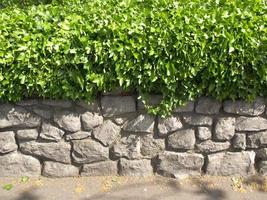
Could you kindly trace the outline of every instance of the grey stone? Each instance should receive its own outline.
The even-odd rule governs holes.
[[[94,112],[100,112],[100,107],[98,101],[94,100],[96,101],[89,102],[83,101],[78,101],[77,104],[78,105],[84,108],[89,111]]]
[[[67,100],[56,100],[48,99],[44,99],[43,101],[42,99],[42,104],[44,105],[63,108],[68,108],[72,107],[72,102]]]
[[[20,148],[21,152],[27,154],[40,157],[43,158],[52,160],[64,163],[71,163],[70,154],[71,148],[70,144],[67,143],[62,141],[57,143],[52,142],[50,143],[40,143],[33,141],[29,141],[31,142],[25,142],[20,144]]]
[[[136,111],[136,104],[135,99],[131,96],[105,96],[101,98],[101,103],[103,114],[106,117],[110,117],[116,115],[124,114],[134,112]]]
[[[81,115],[81,119],[83,126],[84,130],[88,131],[92,130],[97,127],[101,125],[103,122],[103,117],[97,113],[86,112]]]
[[[178,108],[174,109],[174,112],[177,113],[189,112],[193,112],[194,110],[194,102],[192,101],[188,101],[185,105],[177,107]]]
[[[44,107],[40,106],[34,106],[32,109],[34,113],[35,113],[45,119],[50,120],[52,118],[53,112],[51,108]]]
[[[18,130],[17,133],[17,138],[20,140],[35,140],[37,139],[39,134],[38,133],[37,129],[26,129],[22,130]]]
[[[162,96],[160,95],[149,95],[147,98],[147,105],[151,106],[155,106],[159,105],[162,99]],[[145,110],[145,105],[141,99],[138,99],[137,106],[138,106],[138,110]]]
[[[121,157],[119,164],[119,174],[123,176],[149,176],[153,175],[153,169],[151,165],[151,162],[152,161],[143,159],[144,160],[129,160],[122,158]]]
[[[48,177],[74,177],[79,175],[79,168],[72,165],[59,163],[57,162],[45,161],[43,167],[42,175]]]
[[[224,142],[215,142],[211,140],[206,140],[208,141],[204,141],[196,145],[198,151],[204,153],[212,153],[222,151],[230,148],[231,144],[228,141]]]
[[[80,116],[78,114],[68,111],[57,111],[54,115],[54,120],[58,125],[61,128],[67,131],[72,132],[76,132],[80,130],[81,128]]]
[[[218,119],[215,125],[215,129],[214,136],[216,140],[221,141],[229,140],[234,136],[235,132],[235,118],[231,117],[223,117]]]
[[[9,104],[3,104],[1,105],[0,106],[0,128],[16,127],[27,128],[32,128],[37,127],[39,126],[41,122],[41,118],[31,113],[25,109],[21,107],[13,106]]]
[[[53,141],[60,141],[64,134],[64,133],[65,132],[60,129],[48,123],[44,122],[42,125],[41,133],[40,134],[40,138]]]
[[[238,131],[255,131],[266,130],[267,128],[267,119],[260,117],[245,117],[241,116],[236,119],[236,128],[234,128]]]
[[[254,174],[255,172],[254,165],[255,153],[251,151],[245,151],[241,152],[225,152],[208,155],[208,162],[206,172],[209,175],[225,176],[240,175],[244,176]]]
[[[159,162],[157,168],[157,172],[165,176],[169,176],[177,178],[183,178],[189,176],[196,176],[201,174],[201,169],[204,164],[204,159],[203,155],[199,154],[191,153],[181,153],[169,152],[165,152],[161,154],[158,156]]]
[[[140,114],[138,117],[130,121],[123,126],[123,130],[125,131],[139,133],[153,133],[154,129],[154,117],[150,115],[146,114]]]
[[[117,175],[117,162],[115,161],[104,161],[102,162],[95,163],[89,164],[85,164],[82,169],[81,174],[81,176],[112,176]]]
[[[264,98],[256,98],[255,102],[249,103],[243,100],[232,101],[230,100],[224,102],[223,104],[223,108],[225,112],[230,113],[236,114],[243,115],[257,116],[263,114],[265,110],[265,102]]]
[[[165,140],[163,139],[155,139],[154,140],[153,135],[149,134],[144,136],[141,138],[141,153],[142,155],[150,158],[156,156],[158,153],[163,151],[165,147]]]
[[[245,150],[246,148],[246,134],[238,133],[236,133],[233,139],[233,147],[236,149],[240,149]]]
[[[70,134],[66,135],[66,140],[69,141],[76,140],[80,140],[88,138],[91,136],[92,131],[80,131]]]
[[[15,133],[12,131],[6,131],[4,132],[0,132],[0,153],[8,153],[14,151],[18,150],[17,149],[17,145],[15,139]]]
[[[72,156],[74,160],[74,162],[81,164],[91,163],[94,162],[107,160],[109,157],[109,149],[103,146],[99,143],[91,139],[84,139],[86,140],[81,140],[73,141],[73,149]]]
[[[134,135],[130,135],[126,136],[123,136],[120,140],[116,142],[112,149],[113,156],[116,158],[127,157],[125,158],[132,159],[136,159],[140,158],[141,154],[140,153],[140,136]]]
[[[182,128],[183,126],[181,121],[179,117],[172,116],[170,117],[163,119],[165,118],[159,118],[158,123],[158,133],[160,136],[164,136],[171,132],[175,131]]]
[[[267,131],[262,131],[264,132],[259,132],[251,134],[248,134],[247,139],[247,147],[250,148],[259,148],[259,147],[267,145]]]
[[[267,176],[267,161],[261,161],[259,165],[259,173],[264,176]]]
[[[197,126],[204,126],[202,125],[206,126],[205,125],[211,126],[212,124],[212,118],[207,116],[199,115],[187,115],[183,117],[184,120],[187,124]]]
[[[204,141],[202,140],[207,140],[211,138],[212,134],[211,129],[211,127],[198,127],[197,130],[196,134],[198,139]]]
[[[220,102],[212,98],[208,97],[200,97],[197,103],[196,108],[196,113],[207,114],[218,114],[222,105],[221,104]]]
[[[263,149],[259,149],[256,154],[256,157],[262,159],[263,160],[267,160],[267,148],[261,148]]]
[[[16,103],[16,105],[23,106],[32,106],[38,104],[38,100],[34,99],[25,99],[27,100],[22,100]]]
[[[41,172],[41,167],[40,163],[37,159],[30,156],[19,154],[21,153],[14,152],[13,153],[0,156],[0,177],[11,177],[30,176],[40,176]]]
[[[108,146],[114,143],[114,142],[118,137],[120,134],[120,127],[115,124],[110,120],[107,120],[99,127],[94,130],[93,133],[94,138],[95,138],[101,142],[104,146]]]
[[[177,131],[172,134],[168,136],[167,145],[168,143],[168,148],[174,149],[178,149],[187,150],[194,149],[195,142],[196,142],[194,130],[192,129],[184,129],[186,130],[181,130]]]

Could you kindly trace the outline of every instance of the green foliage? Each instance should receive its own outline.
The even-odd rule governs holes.
[[[12,189],[13,188],[13,184],[5,184],[3,187],[4,190],[8,191]]]
[[[120,86],[126,90],[133,90],[137,92],[144,98],[149,92],[163,95],[163,100],[160,105],[155,108],[148,106],[151,113],[166,115],[176,106],[202,95],[209,95],[221,100],[229,98],[234,99],[241,98],[251,100],[257,95],[266,96],[267,86],[267,7],[264,0],[192,0],[188,1],[180,0],[129,0],[53,1],[49,4],[45,0],[39,5],[31,4],[26,7],[9,6],[2,9],[0,15],[0,100],[14,101],[31,96],[38,96],[50,98],[84,99],[89,100],[95,97],[99,92],[108,91]]]

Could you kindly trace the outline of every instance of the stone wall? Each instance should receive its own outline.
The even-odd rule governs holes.
[[[242,101],[226,101],[221,103],[207,97],[203,97],[194,102],[190,102],[185,106],[175,109],[172,115],[165,119],[148,115],[144,110],[144,105],[136,100],[133,96],[111,96],[104,96],[99,100],[89,105],[83,102],[58,101],[46,100],[32,100],[22,101],[16,104],[0,104],[0,176],[37,176],[41,175],[50,177],[111,175],[142,176],[151,175],[155,173],[165,176],[180,177],[205,174],[212,175],[248,175],[258,173],[267,175],[267,123],[264,98],[258,98],[252,103],[246,103]],[[159,97],[151,95],[150,100],[155,103]]]

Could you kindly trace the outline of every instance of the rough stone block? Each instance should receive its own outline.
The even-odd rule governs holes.
[[[250,148],[257,148],[267,145],[267,131],[262,131],[264,132],[258,132],[250,134],[248,134],[247,139],[247,147]]]
[[[154,121],[155,117],[147,114],[141,114],[136,118],[130,121],[123,126],[123,130],[125,131],[137,133],[153,133],[154,129]]]
[[[123,176],[149,176],[153,175],[153,169],[151,165],[151,162],[152,161],[143,159],[144,160],[129,160],[122,158],[121,157],[119,164],[119,174]]]
[[[57,162],[45,161],[44,164],[43,168],[42,175],[48,177],[77,177],[79,174],[79,168],[72,165],[59,163]]]
[[[54,115],[54,122],[61,128],[67,131],[72,132],[76,132],[80,130],[81,130],[81,125],[80,118],[79,114],[73,113],[75,112],[67,111],[57,111]]]
[[[115,161],[105,161],[96,163],[89,164],[85,164],[82,169],[81,174],[81,176],[112,176],[117,175],[117,170],[118,172],[117,166],[117,162]]]
[[[196,115],[190,114],[192,115],[187,115],[183,117],[183,118],[185,122],[186,123],[190,125],[199,126],[211,126],[213,121],[211,117],[200,115]]]
[[[238,133],[236,133],[233,139],[233,146],[235,149],[239,149],[244,150],[246,149],[246,134]]]
[[[99,126],[103,123],[103,117],[97,113],[87,112],[86,112],[81,115],[81,119],[84,130],[89,131],[90,131]]]
[[[155,106],[159,105],[162,99],[162,96],[160,95],[149,95],[147,100],[147,104],[150,106]],[[145,106],[142,100],[140,98],[137,103],[138,110],[145,110]]]
[[[212,136],[211,127],[198,127],[197,130],[196,135],[198,139],[203,141],[206,140],[210,139]]]
[[[3,153],[8,153],[14,151],[18,150],[17,149],[17,145],[15,139],[15,133],[12,131],[6,131],[4,132],[0,132],[0,153],[5,154]],[[1,158],[1,154],[0,156]]]
[[[216,140],[221,141],[229,140],[234,136],[235,132],[235,118],[231,117],[223,117],[218,119],[215,125],[215,129],[214,136]]]
[[[155,139],[154,140],[153,135],[149,134],[142,137],[141,138],[141,153],[143,156],[151,158],[152,157],[156,156],[158,153],[163,151],[165,147],[165,140],[163,139]]]
[[[261,161],[259,165],[259,173],[264,176],[267,176],[267,161]]]
[[[182,128],[183,126],[181,121],[179,117],[173,116],[166,118],[159,118],[158,123],[158,132],[159,136],[164,136],[171,132],[173,132],[177,130]]]
[[[206,140],[208,141],[204,141],[196,145],[197,151],[204,153],[212,153],[221,151],[229,149],[231,145],[230,142],[226,141],[227,142],[215,142],[211,140]]]
[[[267,160],[267,148],[261,148],[263,149],[259,149],[256,154],[256,157],[262,160]]]
[[[192,112],[194,111],[194,106],[195,102],[191,101],[188,101],[185,105],[181,106],[178,107],[174,109],[174,112],[177,113]]]
[[[194,149],[195,142],[196,142],[194,130],[192,129],[187,129],[183,130],[180,130],[173,133],[174,134],[169,135],[167,140],[168,148],[173,149],[187,150]]]
[[[66,136],[66,140],[69,141],[76,140],[80,140],[88,138],[91,136],[92,131],[79,131],[71,134],[67,134]]]
[[[40,138],[53,141],[60,141],[62,138],[64,134],[64,131],[54,126],[49,123],[44,122],[42,125],[41,133],[40,134]]]
[[[100,106],[98,101],[96,100],[91,102],[81,101],[77,101],[76,104],[84,108],[88,111],[95,112],[100,112]]]
[[[39,134],[38,133],[37,129],[25,129],[23,130],[18,130],[16,135],[17,135],[18,140],[36,140]]]
[[[266,130],[267,128],[267,119],[260,117],[245,117],[241,116],[236,119],[236,128],[234,128],[238,131],[255,131]]]
[[[39,116],[47,120],[50,120],[52,118],[53,114],[53,110],[51,108],[42,106],[34,106],[32,109],[33,112]]]
[[[72,102],[68,100],[56,100],[48,99],[44,99],[43,101],[42,99],[42,104],[44,105],[56,107],[63,108],[68,108],[72,107]]]
[[[212,98],[208,97],[200,97],[197,103],[196,108],[196,113],[207,114],[218,114],[220,111],[221,106],[222,106],[220,102]]]

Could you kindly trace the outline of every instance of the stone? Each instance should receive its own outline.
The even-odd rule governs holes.
[[[180,130],[173,133],[174,134],[169,135],[167,140],[168,148],[173,149],[187,150],[194,149],[195,142],[196,142],[194,130],[192,129],[183,129],[185,130]]]
[[[80,117],[79,115],[70,111],[57,111],[54,115],[54,122],[61,128],[67,131],[72,132],[76,132],[81,130],[81,126]]]
[[[99,140],[104,146],[109,146],[114,143],[114,142],[120,135],[120,127],[115,124],[110,120],[107,120],[100,126],[93,131],[93,135],[95,139]]]
[[[15,133],[12,131],[7,131],[3,132],[0,132],[0,153],[4,154],[7,153],[14,151],[18,150],[17,149],[17,145],[15,139]]]
[[[188,176],[196,176],[201,175],[201,169],[204,164],[204,159],[203,155],[194,153],[181,153],[169,152],[165,151],[164,153],[160,154],[159,155],[158,160],[159,162],[156,168],[157,172],[162,175],[177,178],[184,178]]]
[[[244,150],[246,149],[246,134],[238,133],[236,133],[233,139],[233,146],[235,149],[239,149]]]
[[[241,116],[236,119],[236,125],[235,127],[236,131],[255,131],[266,130],[267,128],[267,119],[260,117],[245,117]]]
[[[56,107],[65,108],[71,108],[72,106],[72,102],[67,100],[56,100],[48,99],[44,99],[43,101],[42,99],[42,104],[44,105]]]
[[[31,176],[40,176],[41,172],[41,167],[40,163],[36,158],[18,153],[14,152],[9,154],[3,155],[0,156],[0,177],[12,177]]]
[[[189,112],[193,112],[194,110],[194,106],[195,102],[193,101],[189,101],[184,105],[180,106],[175,109],[174,110],[175,113],[180,113]]]
[[[84,130],[89,131],[90,131],[99,126],[103,123],[103,117],[97,113],[87,112],[86,112],[81,115],[81,119]]]
[[[247,147],[250,148],[257,148],[267,145],[267,131],[262,131],[264,132],[259,132],[248,134],[247,139]]]
[[[47,120],[50,120],[52,118],[53,114],[52,110],[49,108],[41,106],[34,106],[32,109],[34,113],[38,115]]]
[[[103,146],[99,143],[91,139],[84,139],[86,140],[81,140],[73,141],[73,149],[72,156],[75,162],[79,164],[93,163],[94,162],[107,160],[109,157],[109,149]]]
[[[151,162],[152,161],[143,159],[144,160],[129,160],[122,158],[121,157],[119,164],[119,174],[123,176],[152,176],[153,174],[153,169],[151,165]]]
[[[165,118],[159,118],[158,123],[158,132],[159,136],[164,136],[171,132],[173,132],[177,130],[182,128],[183,126],[181,121],[179,117],[173,116],[169,117],[164,119]]]
[[[136,104],[135,99],[131,96],[103,96],[101,99],[101,105],[104,117],[111,117],[111,116],[124,114],[134,112],[136,111]]]
[[[187,115],[183,117],[183,118],[185,122],[186,123],[190,125],[199,126],[211,126],[212,124],[212,118],[207,116],[199,115]]]
[[[219,141],[224,141],[229,140],[234,136],[235,132],[235,118],[231,117],[221,117],[223,118],[219,118],[216,123],[215,126],[214,138]]]
[[[79,131],[71,134],[67,134],[66,136],[66,140],[69,141],[76,140],[80,140],[88,138],[91,136],[92,131]]]
[[[207,159],[208,159],[207,167],[206,172],[208,175],[223,176],[228,176],[239,175],[243,176],[250,175],[255,173],[254,164],[255,157],[255,153],[251,151],[244,151],[240,152],[225,152],[208,155]]]
[[[162,96],[160,95],[149,95],[147,98],[146,103],[147,101],[147,105],[151,106],[155,106],[159,105],[162,99]],[[139,111],[140,110],[145,110],[145,108],[146,110],[145,105],[141,99],[138,99],[137,106]]]
[[[100,109],[99,102],[96,100],[91,102],[81,101],[77,101],[76,104],[84,108],[88,111],[95,112],[100,112]]]
[[[37,139],[39,134],[37,130],[38,129],[26,129],[22,130],[18,130],[16,135],[19,141],[20,140],[35,140]]]
[[[146,114],[140,114],[138,117],[130,121],[123,126],[123,130],[125,131],[137,133],[153,133],[154,129],[154,117],[150,115]]]
[[[196,145],[196,147],[199,152],[206,153],[212,153],[221,151],[229,149],[231,145],[230,142],[227,141],[223,142],[215,142],[211,140],[206,140],[208,141],[204,141]]]
[[[230,100],[224,102],[223,104],[223,108],[225,112],[230,113],[242,115],[257,116],[262,114],[265,110],[265,102],[264,98],[259,98],[261,97],[255,99],[255,101],[251,103],[249,103],[243,100],[232,101]]]
[[[264,176],[267,176],[267,161],[261,161],[259,165],[259,173]]]
[[[117,175],[117,162],[115,161],[103,161],[101,162],[89,164],[85,164],[82,169],[81,174],[81,176],[113,176]]]
[[[208,97],[200,97],[197,103],[196,108],[196,113],[207,114],[218,114],[220,111],[221,106],[222,106],[220,102],[212,98]]]
[[[64,131],[54,126],[49,123],[44,122],[42,125],[42,126],[40,134],[40,138],[53,141],[60,141],[62,138],[64,134]]]
[[[34,141],[30,141],[28,142],[24,142],[20,144],[20,149],[22,153],[35,156],[42,158],[64,163],[68,163],[67,164],[71,163],[70,154],[71,148],[70,144],[67,143],[62,141],[55,143],[56,142],[45,143],[41,143]]]
[[[261,148],[263,149],[259,149],[256,154],[256,157],[259,159],[263,160],[267,160],[267,148]]]
[[[59,163],[57,162],[45,161],[43,167],[42,175],[48,177],[77,177],[79,174],[79,168],[72,165]]]
[[[124,136],[117,142],[116,142],[112,148],[112,155],[114,158],[118,158],[125,157],[129,159],[136,159],[140,158],[141,154],[140,153],[140,136],[134,135],[126,135],[128,136]]]
[[[196,135],[198,139],[202,141],[210,139],[212,136],[211,127],[198,127],[197,130]]]
[[[22,100],[16,103],[16,105],[23,106],[32,106],[38,104],[38,100],[34,99],[24,99],[26,100]]]
[[[144,136],[141,138],[141,154],[146,157],[150,158],[155,157],[158,153],[162,152],[165,148],[165,140],[163,139],[155,139],[154,140],[153,135],[149,134]]]
[[[9,104],[1,104],[0,107],[0,128],[7,128],[12,127],[12,128],[16,127],[25,128],[34,128],[39,126],[41,122],[41,118],[33,114],[25,109],[21,107],[15,106],[13,106]]]

